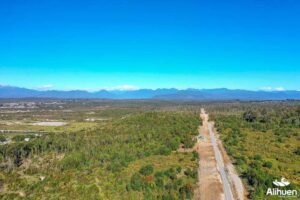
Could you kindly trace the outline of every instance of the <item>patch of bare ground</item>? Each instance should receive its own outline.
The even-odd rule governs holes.
[[[53,122],[46,121],[44,122],[38,122],[32,123],[32,125],[43,126],[63,126],[67,124],[66,122],[57,122],[51,121]]]

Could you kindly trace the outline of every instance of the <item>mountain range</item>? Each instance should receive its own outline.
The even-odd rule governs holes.
[[[73,99],[143,99],[175,100],[237,100],[300,100],[300,91],[293,90],[277,91],[255,91],[236,89],[232,90],[232,89],[221,88],[215,89],[187,89],[181,90],[173,88],[167,89],[144,89],[124,91],[120,90],[101,90],[94,92],[90,92],[82,90],[73,90],[69,91],[51,90],[43,91],[37,90],[18,87],[8,86],[0,86],[0,98],[50,98]]]

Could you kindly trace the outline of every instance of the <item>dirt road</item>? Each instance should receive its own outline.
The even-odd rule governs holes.
[[[202,108],[200,116],[202,118],[203,124],[199,128],[199,135],[201,136],[198,140],[194,148],[198,152],[199,156],[198,181],[198,186],[194,192],[194,199],[198,200],[240,200],[244,199],[244,188],[242,182],[236,173],[233,166],[230,162],[230,160],[225,151],[220,140],[216,136],[214,128],[214,123],[208,121],[208,114],[204,113],[206,112]]]

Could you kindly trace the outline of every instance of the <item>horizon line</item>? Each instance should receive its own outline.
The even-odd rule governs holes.
[[[44,88],[34,87],[17,86],[2,84],[0,84],[0,87],[6,87],[19,88],[33,90],[42,92],[53,91],[61,91],[65,92],[72,91],[82,91],[90,93],[95,93],[100,91],[115,92],[126,92],[144,90],[153,90],[151,91],[166,89],[174,89],[179,91],[190,90],[216,90],[220,89],[233,90],[240,90],[258,92],[260,91],[265,92],[278,92],[295,91],[300,92],[300,89],[288,89],[281,87],[263,87],[259,89],[253,89],[233,88],[222,87],[210,88],[202,88],[192,87],[182,88],[170,87],[146,88],[148,87],[141,88],[134,86],[136,88],[129,88],[131,87],[126,88],[122,88],[122,86],[132,86],[130,85],[126,85],[111,87],[100,87],[96,89],[75,89],[77,88],[69,89],[64,89],[48,88],[42,89]]]

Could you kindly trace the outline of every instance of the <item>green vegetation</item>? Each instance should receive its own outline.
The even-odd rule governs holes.
[[[143,110],[131,112],[127,109],[121,109],[119,114],[114,107],[114,119],[96,122],[92,127],[88,126],[72,131],[67,129],[63,132],[47,132],[37,136],[33,134],[4,134],[3,138],[12,138],[12,143],[0,146],[0,199],[41,199],[39,198],[52,199],[62,198],[69,199],[186,199],[191,198],[197,175],[196,171],[197,165],[196,155],[189,153],[180,153],[176,152],[180,144],[190,148],[194,143],[193,138],[197,133],[199,122],[198,116],[194,113],[186,111],[163,111],[159,109],[151,112]],[[29,142],[24,140],[30,138]]]
[[[197,152],[185,153],[180,153],[176,151],[182,143],[186,148],[192,147],[195,142],[192,138],[197,134],[200,108],[204,107],[209,114],[211,120],[215,121],[223,143],[247,187],[250,199],[273,199],[265,195],[267,187],[274,187],[272,181],[283,177],[292,183],[287,189],[297,188],[300,192],[300,105],[299,101],[241,102],[175,102],[153,101],[111,101],[89,100],[36,100],[33,108],[14,108],[0,109],[0,130],[9,131],[0,133],[0,199],[74,199],[191,199],[197,178],[197,169],[198,156]],[[66,122],[65,126],[36,126],[33,122],[53,121]],[[12,102],[17,103],[13,100],[6,100],[5,104]],[[9,141],[9,144],[1,144]],[[24,140],[29,137],[29,141]]]
[[[191,154],[187,153],[173,153],[168,156],[158,155],[150,156],[144,159],[136,161],[131,164],[124,170],[122,174],[125,180],[129,180],[129,184],[126,186],[128,194],[132,194],[133,199],[190,199],[192,196],[194,186],[196,182],[197,172],[197,164],[193,160]],[[129,195],[127,199],[130,199]]]
[[[266,106],[258,105],[245,109],[240,112],[228,112],[216,113],[213,116],[227,152],[232,158],[242,176],[248,184],[251,199],[273,199],[266,195],[267,188],[274,187],[272,183],[275,179],[280,180],[283,176],[292,183],[285,189],[300,189],[300,172],[299,168],[300,164],[299,150],[300,146],[300,117],[299,106],[292,106],[288,104],[286,105],[276,106],[264,105]]]
[[[4,135],[0,135],[0,142],[2,142],[6,141],[6,137]]]

